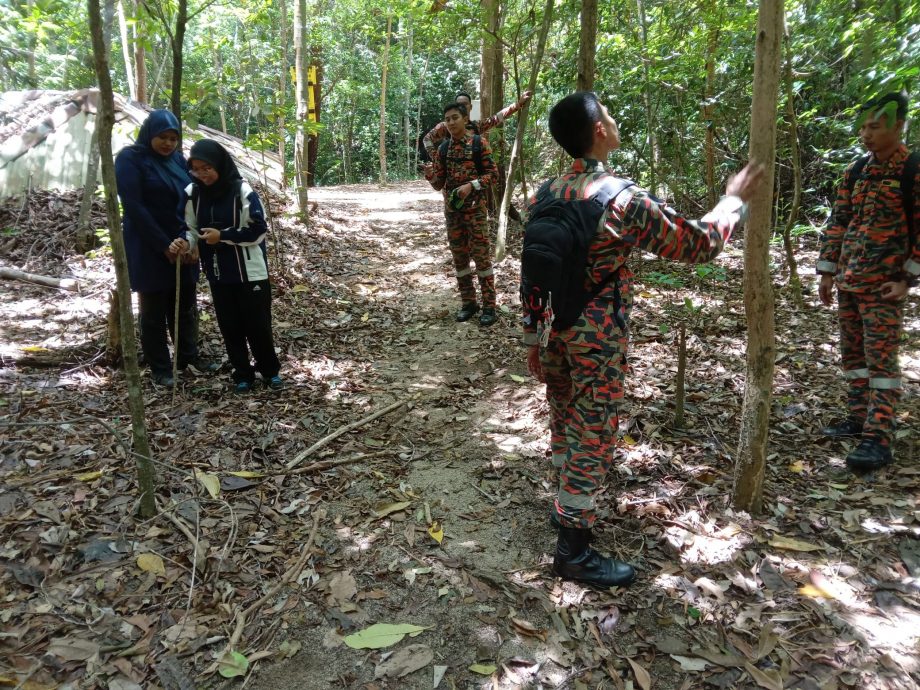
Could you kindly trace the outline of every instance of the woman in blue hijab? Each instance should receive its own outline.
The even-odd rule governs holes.
[[[117,187],[123,210],[123,229],[131,288],[138,293],[140,342],[155,383],[169,387],[175,385],[166,333],[175,333],[176,261],[181,261],[179,308],[179,342],[174,344],[178,368],[183,369],[192,364],[196,369],[208,371],[217,368],[199,361],[196,288],[199,272],[197,254],[182,254],[174,241],[181,236],[183,221],[180,206],[185,188],[191,181],[179,145],[179,121],[168,110],[154,110],[145,121],[134,144],[121,150],[115,160]]]

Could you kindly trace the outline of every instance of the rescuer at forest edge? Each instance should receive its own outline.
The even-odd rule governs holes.
[[[475,134],[483,135],[491,129],[502,125],[506,119],[522,108],[531,98],[532,92],[527,90],[518,101],[506,107],[496,114],[481,120],[468,120],[466,126]],[[438,144],[450,135],[444,121],[437,123],[423,138],[423,145],[431,161],[435,160]],[[455,97],[455,102],[465,107],[467,112],[471,112],[472,101],[470,95],[465,92],[458,92]]]
[[[908,103],[903,94],[889,93],[862,106],[857,122],[859,137],[869,155],[849,165],[837,194],[831,219],[823,236],[817,267],[820,278],[819,295],[824,306],[831,306],[834,284],[837,288],[842,368],[848,383],[847,418],[821,430],[828,437],[861,437],[860,443],[846,458],[847,467],[856,472],[875,470],[892,462],[891,441],[895,408],[901,392],[898,350],[903,312],[903,300],[920,273],[920,245],[913,236],[920,227],[920,205],[913,204],[913,230],[911,234],[904,201],[904,174],[910,156],[902,139]],[[920,175],[914,167],[913,196],[920,187]]]
[[[448,193],[445,199],[445,213],[449,243],[457,278],[461,299],[461,307],[455,317],[458,322],[469,321],[479,310],[470,265],[470,258],[474,262],[482,296],[483,307],[479,322],[481,326],[490,326],[498,320],[495,312],[496,298],[494,273],[491,261],[491,250],[486,219],[486,208],[483,190],[497,180],[497,169],[491,158],[491,150],[486,140],[468,131],[466,127],[468,116],[465,106],[455,102],[444,107],[444,123],[451,136],[444,159],[438,156],[430,170],[426,169],[426,177],[435,190],[445,189]],[[476,145],[481,146],[478,171],[475,153]]]
[[[617,402],[622,399],[628,334],[626,325],[632,301],[632,273],[625,264],[634,247],[671,259],[691,263],[707,262],[717,256],[746,211],[746,204],[763,179],[763,166],[751,164],[729,180],[724,198],[700,220],[689,220],[639,186],[631,185],[610,200],[589,248],[585,283],[586,291],[593,295],[573,327],[543,333],[543,323],[530,319],[525,304],[524,343],[530,346],[527,366],[534,377],[547,383],[547,397],[550,405],[553,463],[560,468],[559,487],[552,520],[560,527],[552,571],[559,577],[604,587],[629,585],[636,577],[632,565],[602,556],[589,547],[595,519],[595,495],[612,464],[618,420]],[[579,91],[564,98],[552,108],[548,119],[551,135],[574,160],[568,172],[548,184],[548,193],[565,200],[590,198],[602,178],[608,176],[603,162],[621,144],[617,124],[593,93]]]

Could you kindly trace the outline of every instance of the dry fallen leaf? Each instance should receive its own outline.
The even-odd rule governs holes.
[[[649,674],[644,667],[632,659],[627,656],[627,660],[632,668],[635,677],[638,684],[642,690],[650,690],[651,686],[651,679]]]
[[[220,480],[216,475],[208,473],[196,472],[196,476],[199,482],[205,489],[212,498],[217,498],[220,493]]]
[[[824,547],[819,546],[800,540],[784,537],[780,535],[773,535],[769,541],[769,545],[779,549],[790,550],[802,552],[808,552],[822,550]]]
[[[434,521],[430,526],[427,531],[430,536],[439,544],[441,544],[443,540],[444,534],[442,527],[438,521]]]
[[[139,555],[136,560],[137,565],[142,571],[165,576],[166,572],[163,560],[159,555],[151,553],[145,553]]]
[[[432,662],[434,658],[433,651],[425,644],[412,644],[398,650],[375,668],[374,679],[387,677],[392,678],[401,678],[426,666]]]

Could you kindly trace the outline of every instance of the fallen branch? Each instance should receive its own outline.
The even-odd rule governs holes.
[[[304,451],[300,453],[290,462],[286,465],[287,469],[293,468],[320,448],[326,445],[340,436],[354,429],[364,425],[401,406],[409,404],[404,401],[398,401],[360,420],[341,428],[321,439]]]
[[[49,287],[53,287],[70,291],[79,292],[79,284],[77,280],[66,278],[57,278],[30,273],[14,269],[0,267],[0,278],[24,281]]]

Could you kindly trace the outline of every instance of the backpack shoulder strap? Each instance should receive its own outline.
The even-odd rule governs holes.
[[[482,176],[484,173],[482,158],[482,146],[481,135],[474,133],[472,145],[473,161],[478,174]]]
[[[870,158],[871,154],[866,154],[857,159],[855,163],[846,175],[845,181],[850,197],[852,195],[856,180],[859,178]]]
[[[914,227],[914,184],[917,173],[920,168],[920,151],[912,151],[905,162],[902,173],[901,186],[904,211],[909,232],[910,241],[912,248],[916,243],[916,234],[917,228]]]
[[[604,207],[621,193],[631,187],[636,185],[636,183],[625,178],[621,178],[610,175],[601,178],[601,183],[591,197],[599,202]]]
[[[442,164],[444,163],[450,141],[450,135],[448,135],[442,142],[439,147],[439,157],[441,158]]]

